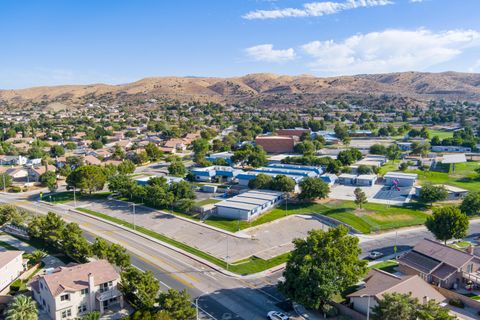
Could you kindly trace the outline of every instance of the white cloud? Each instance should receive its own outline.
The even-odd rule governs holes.
[[[308,17],[310,16],[315,17],[337,13],[346,10],[369,7],[382,6],[392,4],[394,3],[389,0],[348,0],[345,2],[319,2],[305,3],[302,8],[288,8],[272,10],[258,10],[249,12],[242,17],[245,19],[251,20],[256,19],[272,19],[292,17]]]
[[[414,3],[420,3],[425,1],[423,0],[409,0],[409,2]]]
[[[281,50],[273,49],[273,44],[262,44],[245,49],[246,54],[250,57],[257,61],[272,62],[282,62],[292,60],[296,58],[295,49],[291,48]]]
[[[476,72],[480,71],[480,59],[476,60],[473,64],[468,70],[468,72]]]
[[[315,60],[308,65],[315,71],[331,75],[345,74],[376,73],[415,70],[425,70],[431,67],[448,61],[460,55],[467,48],[480,46],[480,32],[472,30],[453,30],[442,32],[434,32],[424,29],[410,31],[404,30],[389,30],[355,35],[338,42],[333,40],[323,41],[313,41],[302,46],[303,51]]]

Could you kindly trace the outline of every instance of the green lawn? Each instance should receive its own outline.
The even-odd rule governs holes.
[[[251,274],[263,271],[278,265],[287,261],[289,253],[286,253],[270,259],[266,260],[254,257],[237,262],[233,262],[228,266],[228,270],[235,273],[244,275]],[[227,268],[227,263],[224,261],[200,250],[183,243],[170,238],[143,227],[136,226],[137,231],[174,246],[183,250],[213,263],[225,269]],[[87,209],[82,208],[78,208],[78,210],[104,219],[118,224],[128,228],[133,229],[133,225],[130,223],[120,219]]]
[[[380,262],[369,267],[369,269],[378,269],[389,273],[393,273],[395,272],[395,268],[399,265],[397,261],[393,260],[387,260]]]
[[[437,136],[441,139],[443,139],[453,137],[453,131],[446,131],[440,130],[428,129],[429,135],[430,133],[430,138],[434,138],[432,137]]]
[[[194,204],[197,206],[203,206],[205,205],[217,203],[221,201],[221,200],[210,198],[209,199],[205,199],[197,202]]]
[[[65,203],[69,202],[74,201],[74,195],[73,191],[67,191],[63,192],[49,194],[44,194],[42,200],[45,201],[55,203]],[[82,200],[103,199],[107,198],[111,193],[109,192],[102,192],[90,194],[83,194],[79,192],[76,192],[75,196],[78,201]]]
[[[418,179],[421,184],[429,183],[438,184],[445,184],[454,186],[466,189],[471,191],[475,191],[480,189],[480,179],[478,174],[474,170],[480,166],[480,162],[470,162],[462,163],[455,165],[455,169],[454,173],[451,167],[449,172],[425,171],[418,170],[410,171],[408,172],[418,173]]]
[[[400,161],[396,160],[395,163],[392,161],[388,161],[384,166],[380,167],[379,171],[379,175],[382,176],[386,174],[388,172],[394,171],[398,171],[398,166],[399,168]]]
[[[233,220],[217,217],[210,217],[205,223],[228,231],[235,232],[246,228],[260,225],[289,215],[300,214],[320,214],[333,218],[349,225],[363,233],[423,224],[426,218],[427,214],[420,209],[424,209],[421,205],[413,204],[401,207],[397,206],[390,206],[383,204],[369,203],[365,204],[363,210],[357,210],[353,201],[335,201],[324,204],[309,203],[297,204],[289,204],[286,211],[283,205],[263,214],[259,217],[251,222]]]

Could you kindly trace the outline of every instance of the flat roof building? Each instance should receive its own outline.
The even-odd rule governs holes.
[[[255,139],[256,145],[260,146],[268,153],[286,153],[293,152],[294,150],[295,139],[290,136],[259,136]]]
[[[385,185],[390,186],[395,185],[395,184],[399,187],[410,187],[414,185],[416,181],[418,175],[416,174],[411,173],[395,172],[389,172],[384,175]]]
[[[277,203],[283,199],[283,193],[281,192],[265,190],[251,190],[228,199],[214,204],[216,211],[216,215],[226,218],[236,220],[244,220],[248,221],[259,216],[262,213],[274,207]]]

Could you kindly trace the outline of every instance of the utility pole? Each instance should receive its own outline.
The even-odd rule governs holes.
[[[76,190],[75,185],[73,189],[74,201],[74,208],[78,207],[77,206],[76,201]]]

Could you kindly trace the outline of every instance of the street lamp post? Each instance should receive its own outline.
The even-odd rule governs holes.
[[[135,217],[135,203],[132,204],[133,214],[133,229],[136,230]]]
[[[285,195],[286,199],[285,197],[285,216],[289,215],[288,214],[287,211],[288,213],[287,209],[288,197],[288,191]]]
[[[77,204],[76,203],[76,190],[75,185],[73,189],[74,201],[74,206],[76,209]]]

